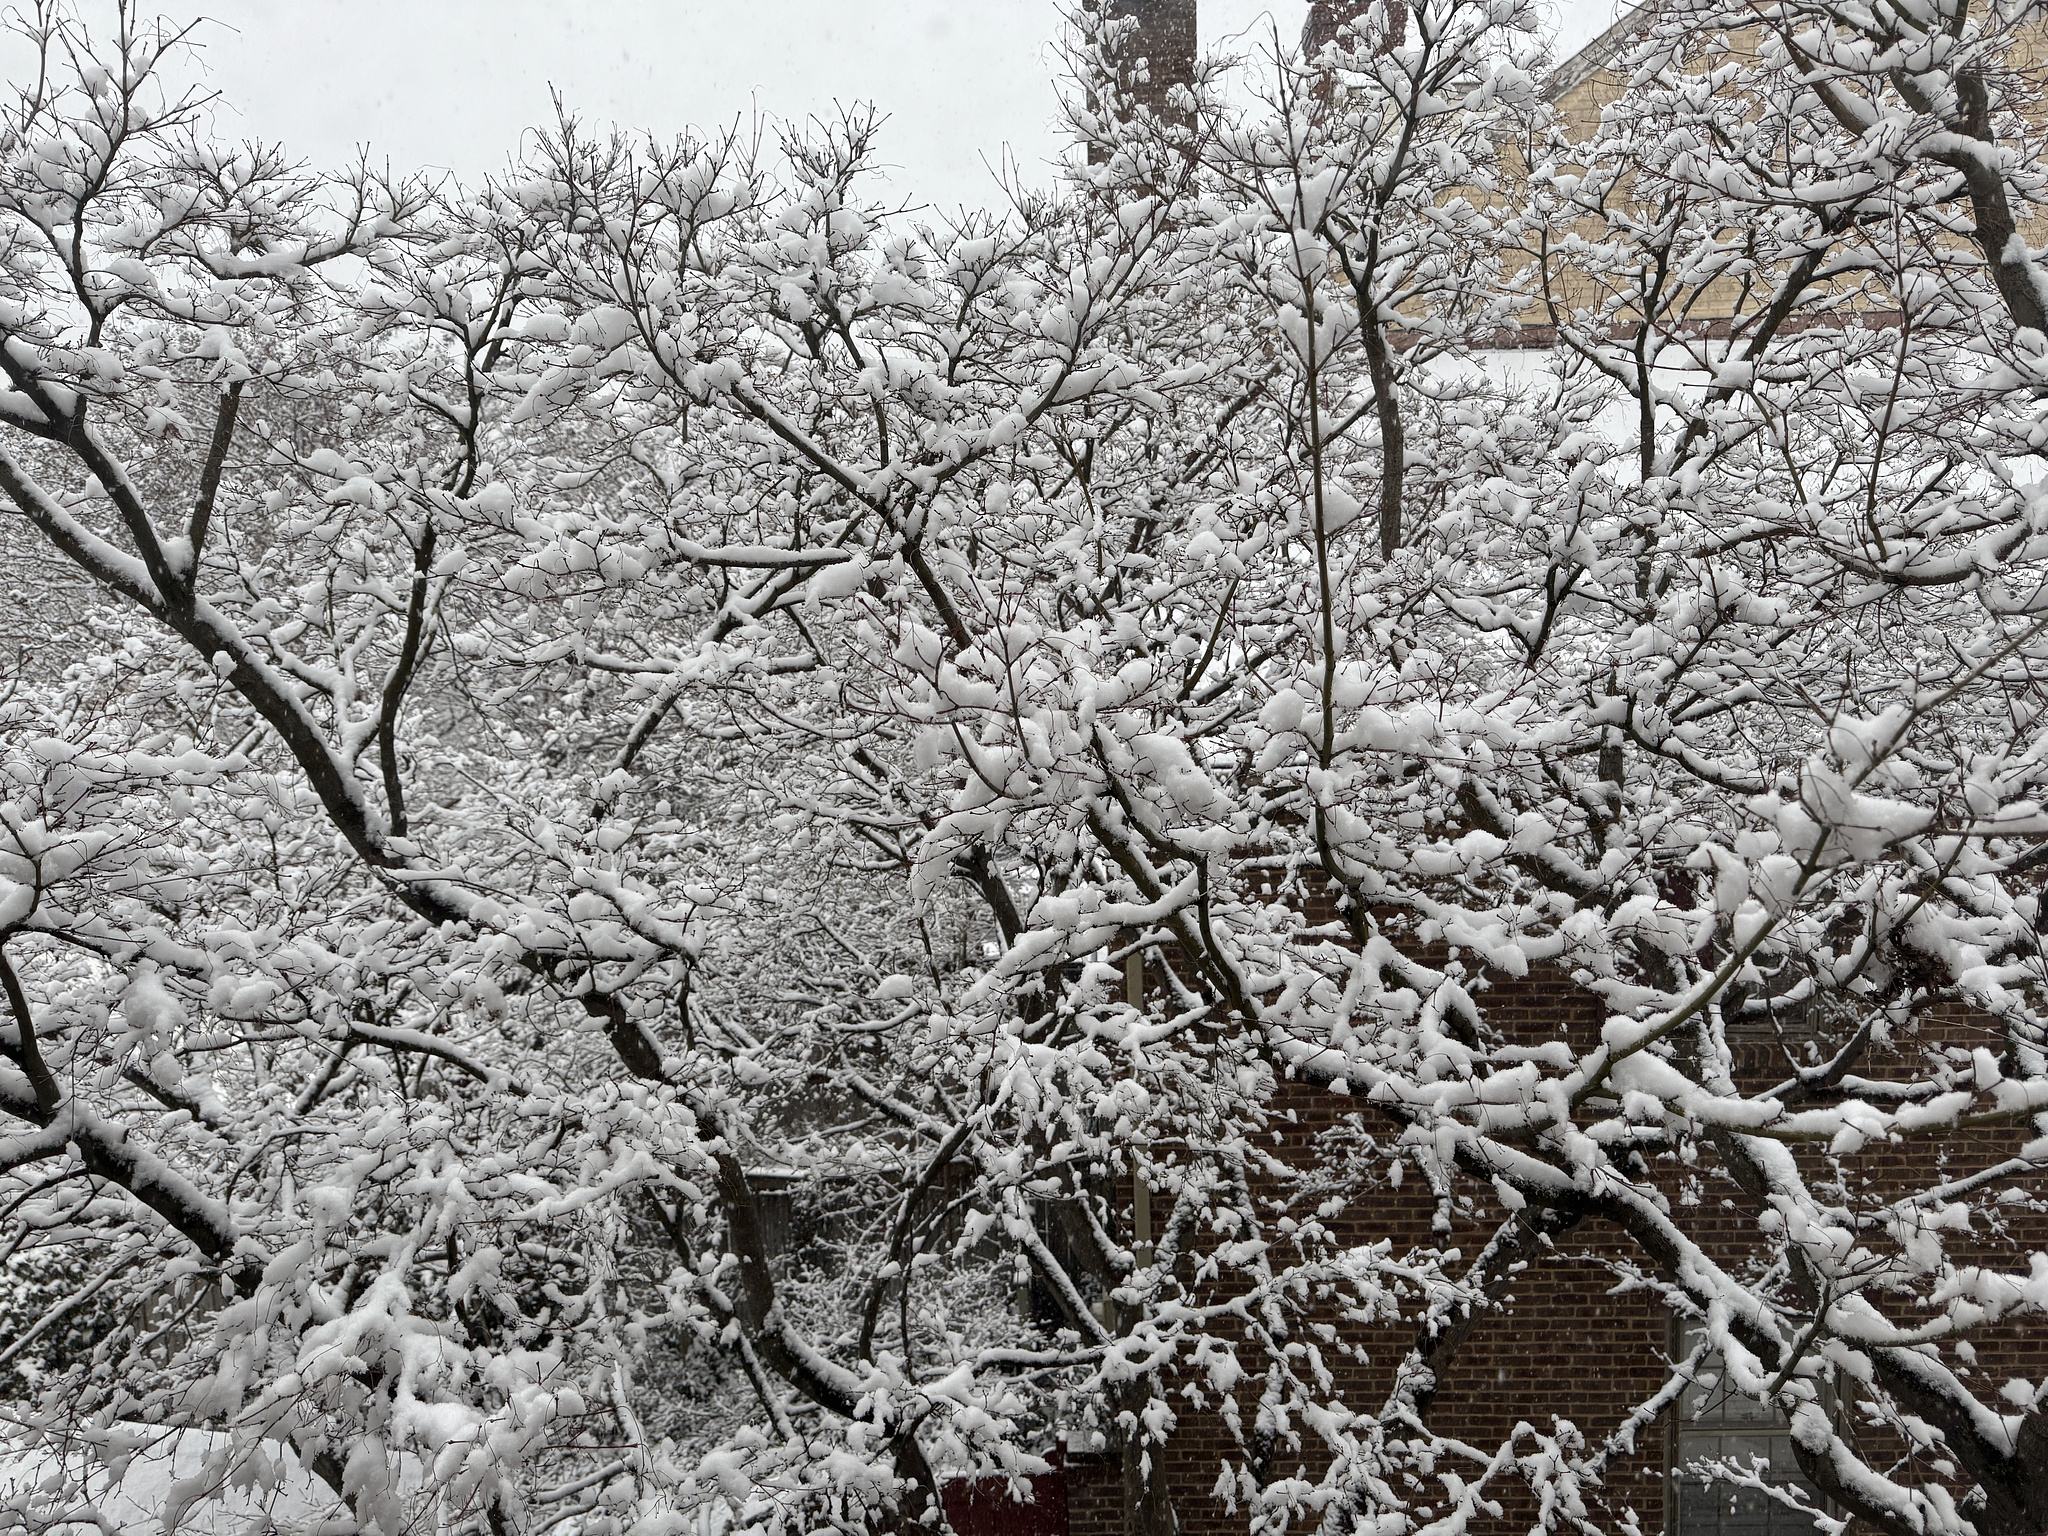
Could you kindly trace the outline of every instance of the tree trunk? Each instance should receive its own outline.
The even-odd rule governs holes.
[[[1124,1432],[1121,1447],[1121,1498],[1124,1536],[1174,1536],[1178,1522],[1163,1462],[1164,1442],[1147,1439],[1142,1416],[1144,1408],[1157,1396],[1155,1380],[1149,1376],[1131,1384],[1124,1397],[1123,1408],[1131,1415],[1131,1427]]]

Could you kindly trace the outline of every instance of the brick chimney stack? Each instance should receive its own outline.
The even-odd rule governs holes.
[[[1335,40],[1340,27],[1355,20],[1369,9],[1372,0],[1315,0],[1303,29],[1301,40],[1301,53],[1304,60],[1313,60],[1325,46]],[[1408,18],[1407,0],[1386,0],[1387,34],[1385,48],[1396,46],[1404,40]]]
[[[1136,102],[1168,121],[1186,121],[1186,114],[1170,105],[1168,96],[1173,86],[1193,83],[1197,50],[1197,0],[1107,0],[1104,8],[1109,19],[1136,18],[1137,28],[1118,50],[1127,86]],[[1145,60],[1147,77],[1142,83],[1132,79],[1139,60]]]

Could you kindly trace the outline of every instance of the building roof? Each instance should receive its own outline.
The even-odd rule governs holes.
[[[1618,52],[1641,31],[1656,14],[1658,0],[1647,0],[1642,4],[1632,7],[1608,28],[1551,72],[1544,82],[1541,94],[1546,102],[1556,102],[1608,64]]]

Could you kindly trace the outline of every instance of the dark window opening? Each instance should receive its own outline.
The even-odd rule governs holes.
[[[1802,1494],[1809,1506],[1824,1508],[1818,1489],[1798,1470],[1787,1419],[1779,1409],[1731,1391],[1721,1383],[1719,1361],[1710,1355],[1702,1366],[1699,1379],[1682,1396],[1672,1438],[1672,1518],[1668,1523],[1673,1536],[1806,1536],[1815,1528],[1812,1518],[1760,1489],[1702,1475],[1696,1468],[1701,1462],[1725,1462],[1745,1471],[1762,1462],[1766,1483]],[[1684,1346],[1689,1351],[1698,1335],[1689,1329]]]

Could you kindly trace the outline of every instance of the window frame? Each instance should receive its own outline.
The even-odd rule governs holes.
[[[1688,1433],[1701,1435],[1743,1433],[1743,1429],[1688,1428],[1699,1424],[1698,1386],[1688,1382],[1665,1412],[1664,1455],[1664,1505],[1663,1536],[1725,1536],[1725,1528],[1718,1521],[1710,1532],[1687,1526],[1681,1515],[1685,1478],[1682,1467],[1693,1458],[1681,1452],[1682,1441]],[[1668,1362],[1672,1370],[1691,1353],[1692,1343],[1704,1330],[1691,1319],[1675,1314],[1670,1318]],[[1790,1440],[1789,1419],[1773,1404],[1749,1433],[1774,1440]],[[1839,1518],[1839,1510],[1795,1465],[1788,1479],[1806,1487],[1816,1508],[1831,1518]],[[1839,1405],[1831,1388],[1824,1390],[1823,1407],[1831,1418],[1839,1417]],[[1710,1351],[1701,1362],[1701,1370],[1714,1369],[1719,1375],[1718,1355]],[[1780,1469],[1775,1445],[1768,1456],[1774,1477]],[[1744,1397],[1741,1401],[1763,1408]]]

